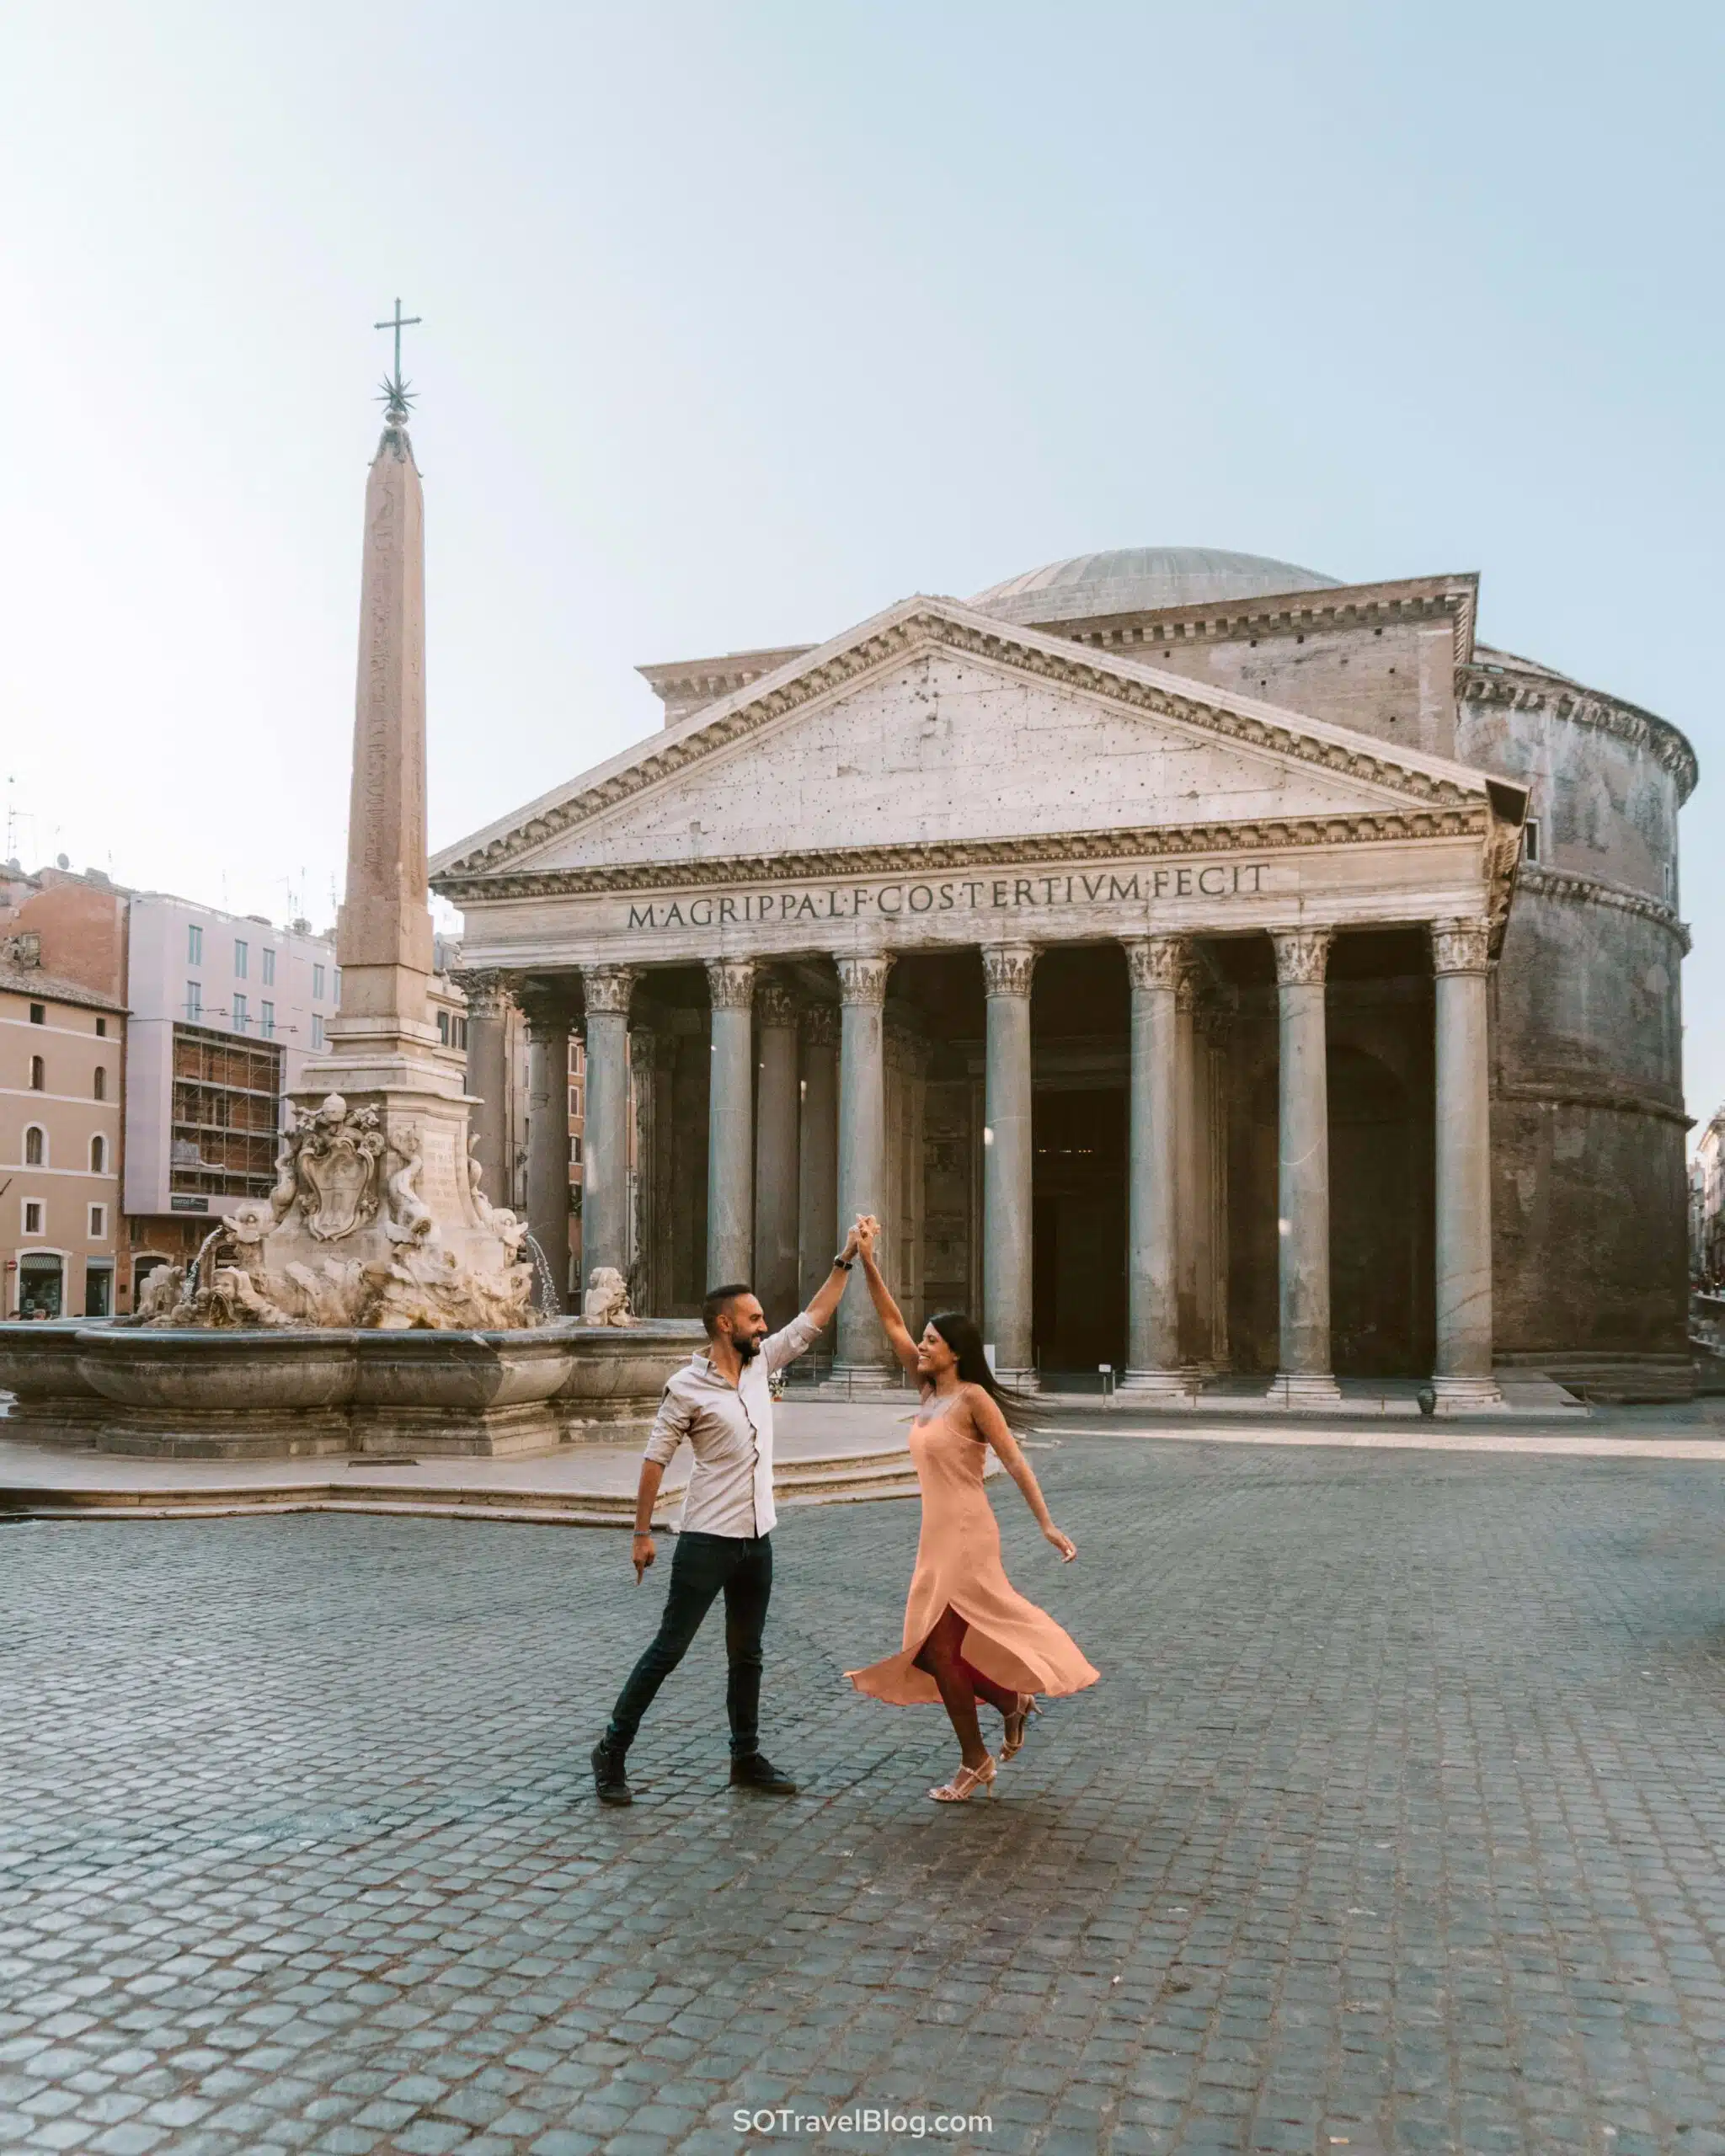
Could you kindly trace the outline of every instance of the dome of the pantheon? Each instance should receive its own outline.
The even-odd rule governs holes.
[[[1336,587],[1339,580],[1295,564],[1256,555],[1206,548],[1146,547],[1086,553],[1028,571],[975,595],[969,603],[979,611],[1014,622],[1060,622]]]

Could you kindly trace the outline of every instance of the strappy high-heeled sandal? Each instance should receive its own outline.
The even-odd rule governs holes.
[[[1030,1717],[1043,1711],[1033,1693],[1017,1694],[1016,1707],[1003,1717],[1004,1740],[999,1762],[1002,1765],[1011,1761],[1023,1746]]]
[[[968,1801],[980,1787],[985,1788],[991,1798],[994,1796],[996,1763],[992,1755],[985,1755],[983,1764],[978,1768],[962,1767],[949,1783],[929,1790],[927,1793],[932,1801],[946,1803],[958,1803]]]

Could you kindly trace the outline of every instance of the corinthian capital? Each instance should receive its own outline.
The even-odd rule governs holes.
[[[547,1040],[560,1035],[566,1038],[573,1027],[573,998],[569,984],[527,980],[516,990],[516,999],[524,1014],[531,1038]]]
[[[981,953],[985,974],[985,990],[987,996],[1029,996],[1038,952],[1028,944],[1004,944],[984,947]]]
[[[628,966],[590,966],[584,969],[584,985],[587,1012],[628,1015],[632,992],[638,976],[637,969]]]
[[[882,1007],[884,1003],[892,958],[884,953],[837,956],[835,962],[840,978],[841,1001],[846,1005]]]
[[[507,1007],[516,977],[498,969],[458,969],[451,971],[448,978],[464,996],[469,1017],[481,1019],[500,1016]]]
[[[830,1048],[836,1044],[839,1033],[839,1011],[834,1005],[821,1003],[806,1006],[801,1012],[801,1033],[805,1046]]]
[[[1333,933],[1329,927],[1305,927],[1272,931],[1278,985],[1322,985],[1326,979],[1327,957]]]
[[[780,981],[768,978],[760,984],[756,995],[756,1007],[758,1022],[763,1028],[794,1029],[798,1023],[798,1011],[796,1000],[789,990]]]
[[[1433,921],[1430,926],[1434,974],[1486,974],[1489,961],[1489,924],[1482,919],[1455,919]]]
[[[705,967],[713,1008],[748,1008],[752,1002],[755,968],[753,960],[745,958],[721,958],[708,960]]]
[[[1177,989],[1187,964],[1187,942],[1180,936],[1158,936],[1124,940],[1130,982],[1134,990]]]

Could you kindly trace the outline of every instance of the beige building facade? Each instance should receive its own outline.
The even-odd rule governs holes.
[[[0,936],[0,1305],[6,1318],[109,1317],[116,1312],[120,1181],[120,1077],[125,1045],[125,1006],[43,969],[33,933]]]
[[[1687,1364],[1675,812],[1696,778],[1689,745],[1665,723],[1476,641],[1477,580],[1466,575],[1344,587],[1289,564],[1186,549],[1135,549],[1052,565],[964,603],[916,597],[825,643],[644,670],[667,707],[664,731],[437,857],[433,883],[465,911],[464,963],[522,1015],[546,1094],[577,1034],[586,1049],[582,1262],[626,1270],[640,1309],[686,1313],[714,1279],[750,1277],[778,1316],[825,1266],[841,1219],[866,1207],[885,1219],[895,1278],[915,1309],[973,1308],[1002,1369],[1025,1382],[1108,1364],[1143,1396],[1182,1396],[1219,1375],[1255,1376],[1290,1403],[1334,1398],[1338,1376],[1424,1376],[1449,1407],[1490,1403],[1498,1365],[1536,1366],[1637,1394],[1684,1389]],[[567,1144],[549,1116],[528,1153],[529,1216],[550,1228],[568,1183]],[[841,1321],[837,1362],[853,1383],[886,1376],[882,1345],[862,1305]],[[469,1022],[469,1091],[499,1098],[500,1015]],[[482,1157],[505,1173],[496,1137],[480,1119]]]

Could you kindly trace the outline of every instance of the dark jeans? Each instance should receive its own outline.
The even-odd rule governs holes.
[[[681,1661],[720,1590],[724,1595],[726,1647],[728,1660],[727,1704],[732,1756],[745,1758],[757,1752],[763,1635],[771,1590],[772,1562],[770,1536],[745,1539],[688,1531],[677,1536],[667,1598],[658,1634],[638,1662],[617,1700],[606,1732],[606,1743],[619,1753],[626,1750],[662,1684]]]

